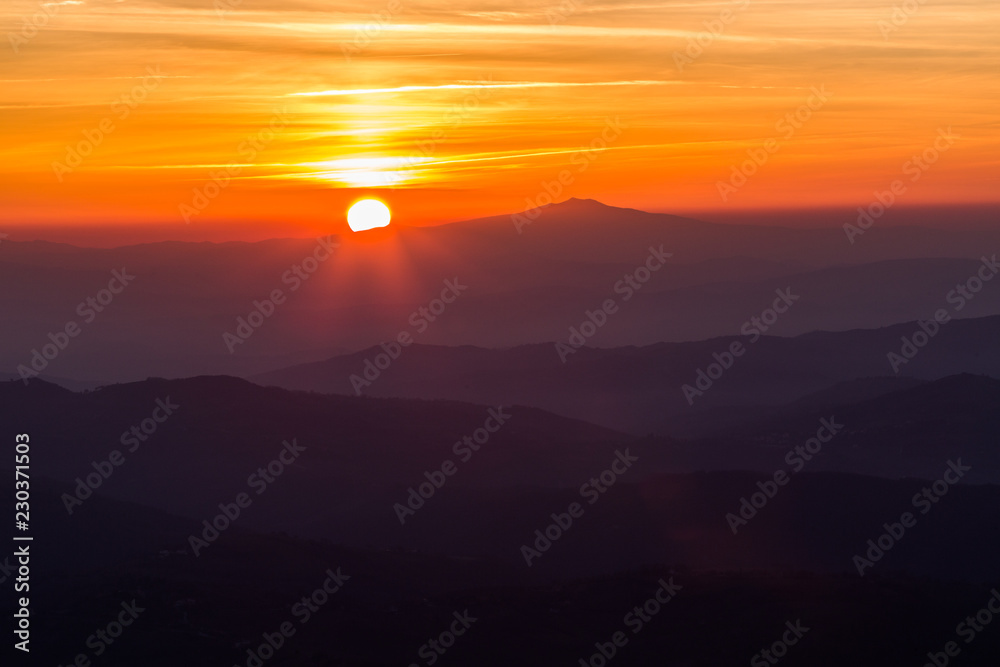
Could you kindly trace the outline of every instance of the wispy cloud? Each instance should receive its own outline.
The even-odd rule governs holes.
[[[388,88],[346,89],[291,93],[287,96],[317,97],[395,93],[440,90],[504,89],[515,88],[550,88],[575,87],[631,86],[677,85],[683,82],[677,81],[637,80],[633,81],[572,82],[515,82],[480,84],[474,82],[453,84],[400,86]]]

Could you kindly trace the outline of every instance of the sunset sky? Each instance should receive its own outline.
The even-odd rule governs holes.
[[[205,225],[228,222],[277,224],[297,235],[340,223],[349,202],[374,193],[389,202],[401,223],[427,224],[523,210],[567,169],[557,200],[572,196],[656,211],[863,205],[902,174],[905,162],[931,146],[943,127],[960,136],[902,197],[907,204],[996,202],[999,182],[1000,4],[986,1],[927,0],[909,17],[890,1],[610,2],[333,1],[287,0],[79,0],[41,3],[6,0],[0,6],[3,40],[0,58],[0,212],[6,229],[20,225],[124,224]],[[723,201],[717,184],[772,136],[778,148],[746,183]],[[814,88],[829,93],[791,133],[775,124],[810,100]],[[201,207],[198,194],[229,164],[237,174]],[[703,46],[678,59],[700,33]],[[607,149],[582,154],[595,141]],[[711,38],[706,23],[723,30]],[[85,155],[72,167],[80,143]],[[40,27],[24,27],[34,14]]]

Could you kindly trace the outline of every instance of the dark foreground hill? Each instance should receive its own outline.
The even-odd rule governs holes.
[[[460,403],[330,396],[259,387],[243,380],[221,377],[115,385],[80,395],[42,382],[0,384],[4,418],[36,441],[33,470],[61,485],[60,510],[73,517],[91,512],[91,493],[210,523],[245,498],[236,523],[241,528],[368,546],[525,563],[524,547],[576,502],[582,510],[567,535],[530,569],[553,576],[615,571],[649,562],[674,562],[720,569],[791,567],[821,571],[851,570],[851,555],[880,525],[914,509],[913,496],[958,464],[963,472],[908,544],[985,540],[963,557],[965,576],[988,576],[993,565],[988,547],[996,537],[995,496],[1000,470],[995,442],[1000,382],[984,377],[956,376],[848,405],[792,408],[751,430],[700,440],[637,438],[521,406],[486,407]],[[779,471],[791,479],[745,531],[734,539],[727,517]],[[887,561],[884,568],[947,576],[955,562],[914,547]]]
[[[29,663],[19,654],[10,664],[70,664],[81,655],[98,665],[152,667],[273,664],[311,667],[428,664],[432,647],[459,617],[469,620],[468,631],[454,640],[445,636],[441,664],[549,666],[587,661],[620,632],[628,640],[615,650],[617,662],[638,666],[735,664],[749,662],[795,626],[803,635],[788,651],[787,664],[817,666],[919,664],[956,637],[956,624],[987,606],[1000,578],[978,579],[978,569],[996,545],[960,532],[974,528],[967,523],[948,533],[946,522],[962,511],[962,499],[934,523],[919,524],[890,551],[889,559],[949,563],[952,569],[938,578],[897,574],[883,561],[861,578],[856,572],[820,573],[781,568],[721,572],[667,561],[598,576],[541,582],[533,572],[493,558],[450,558],[397,550],[360,549],[277,534],[263,535],[235,527],[198,558],[181,552],[197,521],[97,497],[83,514],[66,516],[59,501],[60,485],[36,478],[31,600],[33,641]],[[986,666],[1000,649],[1000,638],[987,627],[961,648],[966,663]],[[799,550],[788,548],[762,517],[755,542],[749,532],[729,539],[752,538],[754,552],[768,546],[794,562]],[[824,523],[829,515],[808,516],[802,507],[799,542],[834,529]],[[582,555],[566,543],[545,557],[570,561]],[[994,514],[985,513],[975,533],[995,531]],[[114,626],[126,607],[137,615],[125,629]],[[675,593],[665,606],[653,601],[667,584]],[[4,585],[12,584],[9,559],[1,561]],[[334,575],[341,584],[331,595],[322,588]],[[12,614],[11,596],[4,596],[0,609]],[[696,561],[701,554],[689,549],[681,560]],[[691,521],[685,532],[697,533]]]

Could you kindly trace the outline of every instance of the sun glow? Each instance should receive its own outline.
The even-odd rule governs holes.
[[[291,177],[337,182],[352,187],[386,187],[402,185],[418,179],[415,171],[406,167],[414,167],[432,161],[425,157],[400,157],[361,158],[346,158],[304,163],[297,166],[304,168],[322,169],[293,175]],[[287,178],[288,175],[278,174],[274,178]]]

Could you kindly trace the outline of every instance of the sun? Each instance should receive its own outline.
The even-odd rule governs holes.
[[[381,201],[374,199],[363,199],[352,205],[347,214],[348,223],[352,231],[357,232],[388,226],[391,218],[391,213],[387,205]]]

